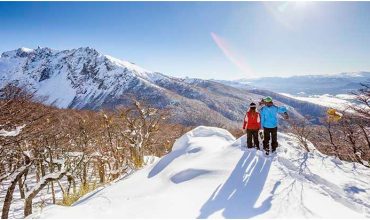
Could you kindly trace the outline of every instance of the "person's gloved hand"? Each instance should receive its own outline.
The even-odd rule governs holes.
[[[258,103],[260,106],[265,104],[265,103],[263,99]]]
[[[261,139],[263,140],[264,139],[264,135],[263,130],[259,130],[259,132],[258,132]]]
[[[284,115],[284,119],[288,120],[289,118],[289,116],[287,112],[285,112]]]

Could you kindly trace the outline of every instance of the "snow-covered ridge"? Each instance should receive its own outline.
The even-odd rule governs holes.
[[[135,72],[140,73],[145,77],[144,73],[151,73],[151,71],[147,70],[132,63],[127,61],[120,60],[111,56],[107,55],[105,55],[109,60],[115,64],[124,68],[127,68],[133,71],[137,71]]]
[[[322,78],[331,77],[348,78],[359,77],[363,77],[370,74],[370,72],[362,71],[359,71],[355,72],[344,72],[340,73],[326,74],[318,75],[320,74],[314,75],[306,75],[304,76],[315,78]],[[293,76],[296,77],[301,77],[299,76]]]
[[[370,176],[370,170],[360,164],[343,162],[329,156],[323,155],[310,145],[311,152],[307,153],[298,146],[296,139],[292,135],[279,133],[278,138],[280,145],[275,156],[265,157],[260,151],[245,149],[245,136],[236,140],[228,131],[218,128],[200,126],[187,133],[177,140],[171,153],[166,155],[153,164],[149,165],[133,174],[129,177],[83,198],[71,207],[52,206],[45,208],[42,213],[33,215],[33,217],[48,218],[187,218],[251,218],[255,217],[264,218],[287,218],[291,217],[300,218],[324,217],[329,218],[359,218],[370,217],[370,191],[368,183]]]
[[[49,97],[48,103],[54,103],[59,107],[82,107],[88,103],[94,102],[98,104],[102,102],[106,97],[110,97],[121,94],[123,90],[128,89],[130,84],[138,80],[145,85],[162,77],[158,74],[147,70],[127,61],[120,60],[107,55],[103,55],[94,49],[89,47],[84,47],[68,50],[54,50],[46,47],[41,49],[40,47],[35,49],[21,48],[15,50],[2,53],[0,59],[0,87],[10,82],[17,82],[21,84],[27,85],[36,90],[38,95]]]

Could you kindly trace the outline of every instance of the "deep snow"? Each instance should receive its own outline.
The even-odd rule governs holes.
[[[161,158],[156,162],[134,173],[127,178],[90,194],[81,199],[73,207],[51,206],[44,209],[42,213],[36,213],[31,217],[50,218],[110,218],[114,217],[127,218],[243,218],[260,217],[264,218],[287,217],[305,218],[312,217],[332,217],[349,218],[370,217],[370,170],[359,164],[339,161],[332,157],[321,154],[311,145],[311,152],[307,153],[300,148],[292,135],[279,133],[278,137],[280,145],[275,156],[265,157],[260,151],[245,149],[245,136],[236,140],[228,131],[218,128],[200,126],[187,133],[177,140],[171,153]]]

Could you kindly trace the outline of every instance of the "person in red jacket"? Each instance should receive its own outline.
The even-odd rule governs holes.
[[[261,127],[260,120],[260,115],[256,110],[256,104],[251,102],[250,106],[249,111],[247,111],[245,116],[244,118],[243,129],[247,134],[247,147],[250,148],[256,147],[255,148],[259,149],[259,145],[258,132]],[[252,143],[253,140],[253,145]]]

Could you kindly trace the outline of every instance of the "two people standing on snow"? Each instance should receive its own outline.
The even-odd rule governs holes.
[[[277,138],[278,120],[278,114],[283,113],[285,119],[288,119],[287,109],[283,106],[279,107],[273,104],[273,101],[271,97],[266,97],[258,104],[263,107],[261,107],[259,112],[257,112],[256,105],[255,103],[251,103],[249,109],[246,114],[244,118],[243,129],[247,134],[247,147],[250,148],[256,147],[255,148],[259,149],[259,141],[258,137],[260,128],[263,128],[263,147],[267,156],[270,152],[270,139],[271,143],[272,153],[275,152],[278,146]]]

